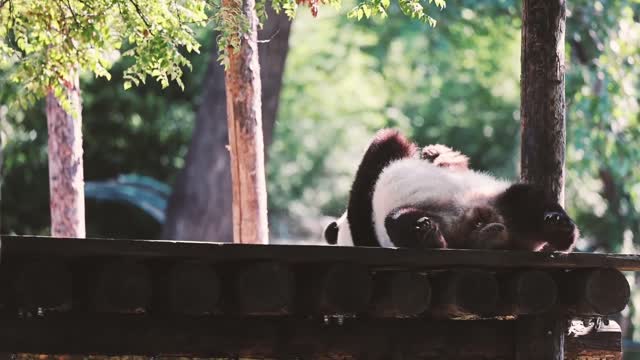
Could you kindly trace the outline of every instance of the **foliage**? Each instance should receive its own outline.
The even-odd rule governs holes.
[[[2,83],[9,81],[19,85],[18,91],[9,92],[16,104],[26,107],[49,92],[53,92],[65,108],[70,109],[64,93],[72,85],[74,73],[89,69],[95,76],[111,78],[110,67],[119,56],[131,57],[135,60],[124,71],[124,89],[144,83],[151,76],[165,88],[173,80],[183,89],[183,67],[192,67],[184,53],[198,52],[200,45],[194,36],[194,27],[203,27],[211,20],[218,35],[217,42],[220,53],[219,61],[228,64],[228,52],[239,48],[242,37],[249,31],[249,22],[242,10],[242,0],[181,0],[64,0],[58,1],[36,0],[0,0],[0,70],[4,69],[6,78]],[[308,5],[315,17],[323,0],[274,0],[270,3],[277,12],[283,10],[293,17],[299,4]],[[351,12],[359,18],[375,15],[385,16],[390,0],[365,0]],[[427,14],[420,0],[399,0],[399,4],[406,15],[435,25],[435,20]],[[255,7],[263,20],[265,16],[266,0],[259,0]],[[445,5],[444,0],[428,0],[442,9]],[[328,0],[329,4],[340,6],[340,0]]]
[[[124,71],[124,87],[145,82],[149,75],[166,87],[172,79],[182,87],[182,67],[190,65],[183,52],[198,51],[200,46],[195,37],[192,25],[205,25],[208,18],[205,9],[206,2],[202,0],[167,1],[145,0],[67,0],[57,1],[35,0],[1,0],[0,5],[0,66],[4,68],[8,80],[19,85],[19,90],[13,98],[21,105],[30,105],[38,98],[51,91],[61,100],[66,88],[70,86],[72,73],[79,70],[89,70],[98,77],[110,78],[109,70],[113,62],[120,55],[135,59]]]
[[[124,90],[123,70],[130,65],[131,59],[122,59],[113,65],[114,75],[111,80],[86,76],[81,77],[81,86],[83,90],[83,128],[84,172],[86,181],[98,181],[115,178],[120,174],[135,173],[152,177],[166,183],[172,183],[177,172],[183,165],[195,117],[194,110],[200,98],[201,83],[205,76],[209,58],[191,53],[187,58],[193,64],[194,70],[184,74],[185,91],[172,87],[163,90],[159,84],[148,83],[129,90]],[[2,212],[2,233],[33,234],[48,234],[49,206],[47,163],[47,128],[43,106],[39,104],[22,112],[15,109],[7,114],[7,120],[0,128],[7,143],[3,150],[4,160],[4,173]],[[100,202],[87,198],[86,203],[87,236],[131,238],[155,238],[161,233],[158,223],[142,211],[130,206],[109,202]],[[197,32],[197,40],[205,45],[201,51],[209,54],[214,46],[213,35],[209,32]]]
[[[369,20],[358,23],[346,22],[340,13],[324,13],[314,22],[299,21],[294,24],[281,101],[281,107],[268,162],[268,180],[271,223],[279,226],[272,231],[281,236],[295,236],[296,225],[322,215],[338,215],[344,208],[354,172],[363,151],[375,131],[384,126],[398,127],[421,144],[443,142],[452,145],[470,154],[475,167],[514,178],[519,124],[518,120],[519,22],[512,17],[494,17],[478,13],[469,8],[451,8],[444,14],[438,32],[424,32],[420,24],[405,21],[400,8],[391,5],[384,27],[372,26]],[[320,224],[309,224],[319,234]]]

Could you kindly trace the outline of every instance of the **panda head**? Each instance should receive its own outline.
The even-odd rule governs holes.
[[[353,246],[353,241],[351,235],[350,227],[347,218],[347,213],[345,212],[341,217],[327,225],[324,230],[323,235],[326,242],[331,245]]]

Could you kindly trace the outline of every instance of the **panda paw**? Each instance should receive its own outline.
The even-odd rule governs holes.
[[[579,234],[577,227],[570,217],[565,212],[552,211],[544,212],[543,225],[543,231],[548,243],[547,249],[551,249],[561,251],[568,251],[574,246]]]
[[[423,211],[419,209],[411,208],[402,208],[394,211],[385,218],[385,227],[392,243],[397,247],[416,248],[442,248],[446,247],[446,243],[440,231],[438,224]]]
[[[467,170],[469,160],[467,156],[444,145],[438,144],[433,145],[429,145],[423,148],[421,155],[422,159],[427,160],[439,167],[447,168],[457,170]]]

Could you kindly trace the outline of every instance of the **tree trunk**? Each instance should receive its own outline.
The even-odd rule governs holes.
[[[226,50],[229,57],[229,67],[225,73],[225,80],[227,107],[227,119],[229,130],[229,147],[231,159],[233,224],[234,243],[247,243],[268,244],[267,198],[264,162],[264,142],[262,127],[260,70],[258,53],[257,30],[258,19],[255,9],[255,0],[222,0],[222,7],[238,7],[249,21],[249,31],[242,37],[239,50],[229,46]]]
[[[2,198],[3,178],[3,149],[4,145],[3,141],[2,130],[5,122],[7,109],[4,105],[0,105],[0,236],[2,233],[2,227],[1,220],[2,218],[1,213],[2,205],[1,207],[2,202]]]
[[[186,157],[185,166],[177,177],[167,209],[167,214],[162,236],[167,239],[231,242],[233,238],[231,178],[229,151],[227,150],[228,136],[224,71],[217,61],[217,49],[213,49],[209,66],[203,86],[203,97],[198,111],[192,140]],[[268,18],[259,34],[264,41],[259,44],[262,85],[262,100],[263,130],[265,149],[271,144],[272,132],[276,117],[285,62],[288,51],[288,41],[291,23],[285,14],[276,14],[269,9]]]
[[[524,0],[522,13],[521,90],[521,179],[526,182],[540,185],[549,199],[564,202],[565,120],[565,72],[564,53],[566,5],[564,0]]]
[[[68,100],[75,114],[69,114],[63,109],[53,93],[49,93],[47,97],[46,111],[48,127],[48,143],[51,225],[51,235],[55,237],[74,237],[81,238],[85,237],[85,217],[83,163],[82,134],[81,123],[81,108],[78,77],[76,73],[67,92]]]

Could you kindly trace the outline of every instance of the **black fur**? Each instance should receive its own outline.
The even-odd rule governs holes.
[[[431,204],[434,208],[424,208],[402,207],[391,212],[385,219],[385,228],[393,244],[400,247],[425,248],[497,248],[527,250],[539,250],[546,243],[549,250],[571,250],[578,236],[578,229],[559,203],[546,199],[543,192],[530,184],[514,184],[504,192],[488,199],[485,208],[470,209],[469,219],[462,219],[454,231],[443,236],[438,224],[447,204]],[[379,131],[367,149],[359,166],[351,189],[347,212],[347,220],[354,245],[380,247],[372,220],[372,198],[376,183],[383,170],[393,161],[413,156],[417,148],[397,131],[385,129]],[[461,171],[468,170],[468,157],[441,145],[433,145],[425,148],[420,155],[426,161],[430,161],[439,166]],[[338,228],[336,222],[331,222],[324,231],[324,237],[329,244],[337,243]],[[476,222],[475,217],[483,214],[482,210],[491,216]]]
[[[404,207],[392,211],[385,219],[385,228],[393,244],[398,247],[419,248],[442,248],[446,247],[446,243],[436,220],[431,218],[425,210],[411,207]]]
[[[509,244],[511,249],[536,250],[546,242],[549,246],[549,249],[565,251],[572,248],[578,236],[577,228],[562,206],[555,201],[546,199],[544,192],[532,185],[523,183],[513,185],[496,198],[496,207],[505,219],[505,224],[509,230],[513,241]]]
[[[361,246],[380,247],[372,221],[372,200],[374,188],[379,176],[385,167],[389,165],[392,161],[412,156],[416,150],[415,146],[397,131],[389,129],[383,129],[378,132],[366,151],[356,173],[351,189],[347,212],[347,217],[353,240],[355,246]]]
[[[334,221],[327,225],[327,226],[324,231],[324,237],[328,244],[332,244],[333,245],[337,243],[338,232],[339,230],[337,223]]]

